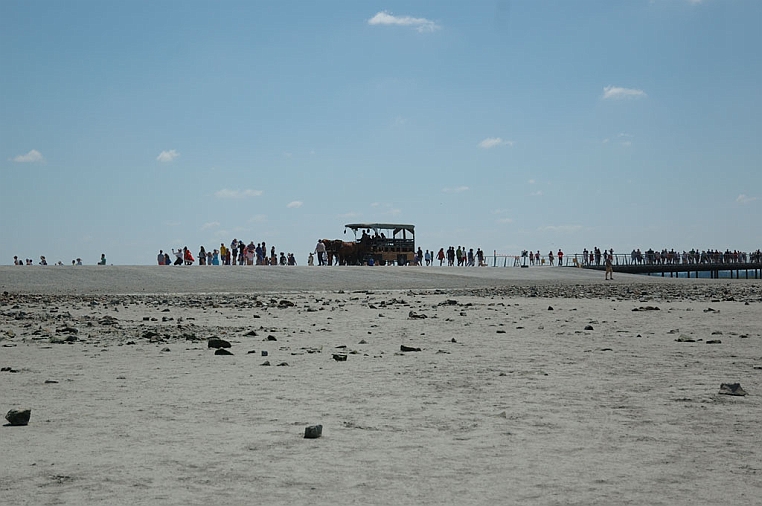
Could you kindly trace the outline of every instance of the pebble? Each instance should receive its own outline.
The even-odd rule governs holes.
[[[13,409],[9,410],[5,416],[5,419],[13,426],[23,426],[27,425],[30,419],[31,409],[25,408],[27,409]]]
[[[322,431],[323,425],[315,425],[311,426],[305,427],[304,438],[313,439],[320,438],[322,435]]]

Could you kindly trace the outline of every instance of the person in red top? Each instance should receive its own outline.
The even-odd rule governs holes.
[[[563,264],[563,255],[564,255],[561,249],[559,249],[557,255],[558,262],[558,266],[562,266]]]
[[[184,247],[184,257],[185,265],[191,265],[193,264],[195,260],[191,253],[191,251],[186,247]]]

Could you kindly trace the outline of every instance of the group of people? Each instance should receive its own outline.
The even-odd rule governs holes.
[[[475,253],[473,248],[467,249],[461,246],[456,247],[451,246],[446,249],[442,248],[434,255],[433,250],[430,254],[428,250],[422,255],[426,265],[433,264],[435,260],[439,260],[439,265],[443,266],[446,260],[448,266],[486,266],[484,252],[478,247]],[[420,256],[420,247],[418,250]]]
[[[34,265],[34,261],[28,258],[23,260],[18,257],[19,256],[14,256],[14,265],[19,266],[28,265],[26,266]],[[42,266],[47,266],[48,262],[45,256],[41,254],[38,264]],[[71,265],[76,266],[82,266],[83,264],[81,258],[77,258],[71,261]],[[106,265],[107,262],[105,254],[102,254],[100,259],[97,265]],[[59,260],[54,265],[62,266],[65,264]]]
[[[694,249],[687,251],[678,252],[673,249],[669,250],[665,249],[657,250],[650,249],[643,253],[638,249],[631,252],[630,259],[633,264],[659,265],[690,264],[703,264],[707,263],[730,264],[762,261],[762,253],[759,249],[755,252],[750,253],[742,252],[735,250],[731,251],[728,249],[724,252],[717,250],[709,249],[701,251]]]
[[[541,256],[539,249],[535,252],[531,251],[522,251],[522,257],[528,258],[530,266],[541,266],[546,265],[546,261],[549,266],[555,266],[553,265],[563,266],[564,252],[560,248],[555,255],[552,249],[546,256]]]
[[[188,247],[176,250],[172,247],[171,251],[175,259],[173,263],[170,254],[161,249],[157,256],[157,265],[193,265],[197,260],[199,265],[297,265],[293,252],[286,255],[283,251],[278,255],[273,245],[268,255],[266,244],[264,241],[255,245],[252,240],[247,244],[234,238],[229,247],[221,243],[219,249],[206,250],[205,246],[201,246],[196,258]]]

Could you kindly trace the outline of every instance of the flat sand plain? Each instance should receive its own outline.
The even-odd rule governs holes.
[[[114,267],[34,267],[0,267],[0,367],[0,410],[32,408],[29,426],[0,426],[0,504],[58,505],[101,504],[131,505],[286,504],[552,504],[759,505],[762,490],[762,282],[749,280],[694,280],[618,275],[604,282],[603,273],[563,268]],[[207,346],[210,336],[230,341],[233,355],[221,356]],[[747,396],[721,395],[720,384],[739,382]],[[323,437],[304,440],[304,428],[322,423]],[[421,350],[401,352],[401,345]]]

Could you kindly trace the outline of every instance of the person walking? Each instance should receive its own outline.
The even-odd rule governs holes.
[[[605,279],[608,280],[613,280],[613,267],[612,256],[610,255],[606,255],[605,262]]]

